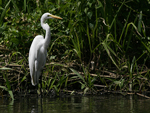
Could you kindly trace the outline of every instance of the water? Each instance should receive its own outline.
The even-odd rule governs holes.
[[[36,98],[36,96],[28,97],[21,97],[15,100],[13,105],[8,105],[10,104],[9,100],[4,99],[0,99],[0,113],[150,113],[150,100],[148,99],[140,98],[137,96],[131,96],[113,95],[100,95],[96,96],[71,96],[60,98],[56,98],[52,99],[47,97],[45,98]]]

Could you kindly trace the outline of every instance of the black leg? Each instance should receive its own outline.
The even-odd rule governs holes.
[[[42,99],[42,77],[43,71],[42,71],[40,79],[40,93]]]
[[[38,85],[35,86],[35,87],[37,95],[38,98]]]

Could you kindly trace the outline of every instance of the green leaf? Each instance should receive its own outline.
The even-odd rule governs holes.
[[[1,14],[0,23],[0,27],[3,21],[4,15],[5,17],[6,10],[7,10],[9,5],[11,1],[12,0],[9,0],[5,6],[5,7],[2,13]]]
[[[89,19],[91,19],[93,14],[92,12],[88,12],[87,15]]]
[[[111,23],[110,27],[109,28],[109,32],[110,30],[111,29],[113,25],[116,20],[116,18],[122,7],[125,3],[125,0],[124,0],[121,5],[117,11],[115,16],[114,17],[112,22]]]
[[[139,19],[138,24],[138,32],[142,33],[141,32],[141,30],[142,18],[142,11],[140,11]]]
[[[119,69],[118,65],[117,64],[111,54],[112,52],[113,54],[113,55],[117,56],[114,51],[110,48],[106,40],[105,41],[104,40],[102,44],[106,51],[109,57],[112,61],[115,66]],[[107,37],[108,37],[108,36],[107,35]]]
[[[8,91],[12,100],[14,100],[13,92],[10,90]]]
[[[26,78],[26,76],[24,76],[21,81],[22,83]]]
[[[83,82],[78,82],[81,84],[81,89],[84,89],[85,88],[85,84],[81,83]]]
[[[98,0],[98,6],[96,7],[97,9],[103,7],[102,3]]]
[[[82,75],[81,75],[75,70],[71,68],[69,68],[72,72],[78,76],[84,83],[86,83]]]
[[[12,100],[14,100],[13,92],[4,86],[0,86],[0,88],[4,89],[4,90],[8,91],[9,94]]]
[[[121,84],[121,82],[119,81],[115,81],[113,82],[117,85]]]
[[[1,70],[13,70],[11,68],[3,67],[1,68],[0,69]]]
[[[86,94],[86,93],[89,89],[87,86],[84,90],[84,94]]]
[[[54,56],[50,56],[50,60],[54,60],[55,59],[57,55],[52,55]]]
[[[92,5],[92,3],[88,2],[87,3],[87,4],[90,8]]]
[[[9,91],[7,90],[9,89],[4,86],[0,86],[0,88],[5,89],[3,90]]]

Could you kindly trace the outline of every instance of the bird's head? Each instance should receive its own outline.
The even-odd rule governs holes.
[[[57,19],[63,19],[60,17],[56,16],[49,13],[44,13],[41,18],[43,20],[56,18]]]

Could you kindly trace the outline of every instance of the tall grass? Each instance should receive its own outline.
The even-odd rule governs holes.
[[[8,77],[3,74],[3,78],[5,81],[6,82],[6,86],[0,86],[0,88],[1,88],[8,92],[13,102],[14,100],[13,91],[11,90],[11,86],[8,80]],[[2,71],[7,70],[11,70],[11,68],[0,68],[1,71],[4,70]]]
[[[85,94],[88,91],[96,91],[94,85],[96,83],[105,85],[111,89],[130,90],[130,91],[136,89],[143,90],[147,89],[149,76],[148,77],[149,71],[148,70],[150,61],[149,37],[148,26],[150,23],[148,20],[149,14],[147,13],[149,4],[139,8],[138,5],[142,5],[141,1],[128,1],[124,0],[118,1],[102,1],[98,0],[78,1],[80,0],[73,1],[69,0],[63,1],[59,0],[55,1],[42,0],[36,1],[25,0],[21,3],[13,0],[2,1],[0,8],[1,15],[0,20],[0,43],[10,50],[16,51],[10,54],[15,55],[15,54],[18,59],[14,62],[20,65],[23,65],[22,69],[23,69],[25,73],[21,81],[27,81],[29,73],[26,68],[29,48],[34,37],[39,34],[45,34],[40,25],[40,17],[45,12],[49,12],[60,16],[64,19],[62,21],[52,20],[46,21],[51,27],[52,37],[52,41],[48,50],[48,62],[58,62],[51,64],[52,66],[47,65],[46,67],[44,75],[47,75],[43,79],[42,87],[45,92],[48,92],[54,88],[58,94],[62,88],[70,88],[74,84],[78,83]],[[119,76],[119,78],[102,78],[98,75],[106,73],[104,72],[109,71]],[[93,61],[95,65],[95,70],[90,70],[91,61]],[[97,74],[97,77],[91,77],[91,73]],[[77,80],[74,83],[73,78]],[[141,72],[147,71],[145,74]],[[83,74],[78,73],[83,71]],[[68,81],[73,81],[72,84]],[[133,87],[129,86],[130,83]],[[75,73],[73,75],[69,73]],[[11,57],[10,62],[11,64]]]

